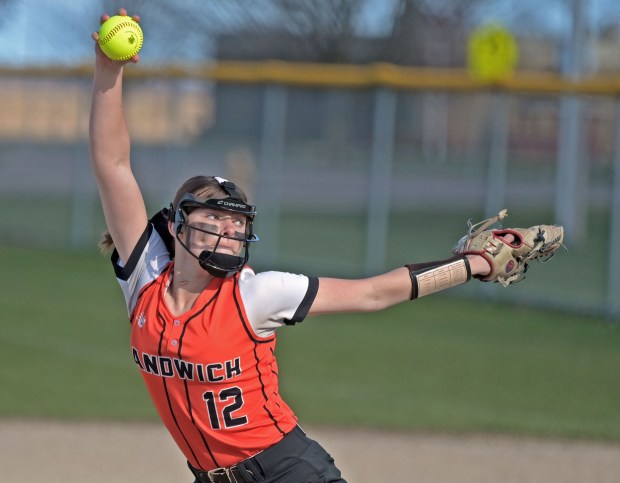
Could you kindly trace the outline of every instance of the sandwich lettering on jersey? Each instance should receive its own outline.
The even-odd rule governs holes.
[[[134,361],[141,371],[152,375],[169,378],[174,377],[184,380],[216,383],[230,380],[242,374],[241,361],[239,357],[228,361],[206,364],[185,361],[184,359],[148,354],[143,352],[139,352],[135,347],[131,347]]]

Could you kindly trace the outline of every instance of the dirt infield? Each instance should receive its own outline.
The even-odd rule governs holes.
[[[512,483],[615,483],[620,481],[620,445],[533,439],[491,435],[461,435],[457,436],[383,431],[305,428],[310,437],[317,439],[331,452],[349,483],[417,482],[424,483]],[[190,483],[192,479],[185,468],[185,461],[161,426],[155,424],[28,421],[0,420],[0,481],[4,483],[26,483],[38,481],[49,483],[126,483]]]

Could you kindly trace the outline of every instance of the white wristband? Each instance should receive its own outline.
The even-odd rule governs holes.
[[[406,265],[410,270],[412,285],[411,300],[415,299],[453,287],[463,284],[471,279],[471,268],[467,257],[462,257],[456,260],[447,260],[443,263],[439,261],[437,265],[423,267],[419,269],[414,265]]]

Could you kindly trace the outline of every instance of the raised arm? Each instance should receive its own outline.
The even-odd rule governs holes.
[[[131,169],[130,158],[130,140],[125,118],[122,93],[123,66],[128,62],[114,61],[108,59],[95,41],[95,67],[89,127],[89,149],[107,226],[121,259],[127,261],[132,251],[144,230],[148,219],[144,202],[141,192]],[[126,10],[121,10],[118,15],[127,15]],[[130,62],[138,62],[139,58],[135,56]],[[94,32],[93,38],[96,42],[99,36]],[[103,22],[110,17],[106,15],[101,17]]]

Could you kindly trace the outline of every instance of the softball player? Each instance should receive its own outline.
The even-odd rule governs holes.
[[[187,180],[179,189],[170,208],[148,219],[143,198],[130,166],[130,141],[123,110],[122,85],[124,62],[110,61],[96,45],[95,67],[90,122],[90,152],[107,226],[115,249],[112,258],[115,273],[124,294],[131,324],[131,354],[162,420],[186,458],[196,482],[345,482],[329,454],[316,442],[306,436],[297,424],[297,418],[279,393],[277,364],[274,355],[277,328],[298,323],[311,315],[353,311],[375,311],[464,282],[474,275],[489,272],[489,265],[478,255],[459,256],[443,261],[408,266],[374,277],[358,280],[311,277],[273,271],[256,274],[247,264],[250,248],[258,239],[252,228],[257,209],[249,204],[241,188],[223,178],[199,176]],[[440,272],[449,276],[442,282],[428,282]]]

